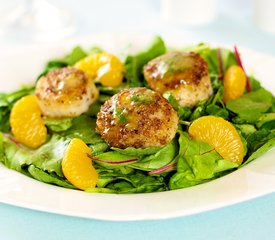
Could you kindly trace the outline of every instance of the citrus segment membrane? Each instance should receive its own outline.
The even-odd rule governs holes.
[[[10,120],[11,130],[16,140],[21,143],[27,146],[32,148],[36,148],[40,146],[46,142],[47,136],[47,129],[44,124],[42,117],[41,118],[42,113],[39,107],[36,96],[29,95],[22,98],[16,102],[11,111]]]
[[[244,155],[244,147],[241,139],[237,131],[231,123],[227,121],[222,118],[213,116],[203,116],[193,121],[193,122],[190,126],[188,131],[190,135],[194,138],[207,143],[215,149],[224,159],[240,164],[242,163]]]
[[[123,64],[121,62],[115,55],[108,53],[97,53],[99,54],[94,54],[86,57],[75,64],[75,67],[83,71],[87,74],[94,79],[99,80],[102,85],[108,87],[117,87],[122,83],[124,70]]]
[[[229,67],[225,73],[224,80],[223,78],[224,92],[224,101],[227,102],[238,98],[242,96],[244,92],[246,85],[247,79],[245,74],[241,67],[236,65],[231,65],[233,66]]]
[[[92,164],[92,160],[90,156],[92,155],[91,150],[81,139],[75,138],[71,140],[65,153],[64,157],[62,161],[62,170],[64,175],[71,184],[80,189],[85,190],[89,188],[93,188],[96,186],[98,179],[98,174]]]

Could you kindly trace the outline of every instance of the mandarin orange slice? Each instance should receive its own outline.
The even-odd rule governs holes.
[[[215,149],[224,159],[240,164],[242,163],[244,154],[244,147],[240,136],[237,131],[231,123],[227,121],[222,118],[213,116],[203,116],[193,121],[193,122],[190,126],[188,131],[191,137],[193,138],[207,143]]]
[[[247,79],[245,74],[241,67],[237,65],[233,65],[229,67],[225,73],[223,81],[224,89],[224,93],[223,100],[226,102],[236,99],[242,96],[245,89]]]
[[[109,53],[97,53],[99,54],[94,54],[86,57],[75,64],[75,67],[83,71],[87,74],[94,79],[98,79],[101,83],[104,86],[111,87],[115,87],[119,86],[122,82],[123,78],[123,69],[124,69],[123,65],[119,59],[114,55]]]
[[[97,183],[98,179],[98,174],[92,164],[92,161],[90,157],[92,154],[91,150],[81,139],[75,138],[71,140],[71,141],[66,150],[64,157],[62,161],[62,170],[64,175],[71,184],[80,189],[84,190],[95,187]]]
[[[47,129],[44,124],[44,122],[41,116],[42,114],[37,101],[37,97],[30,95],[22,98],[16,102],[11,111],[10,120],[11,130],[16,140],[21,143],[27,146],[32,148],[36,148],[42,145],[46,141],[47,137]]]

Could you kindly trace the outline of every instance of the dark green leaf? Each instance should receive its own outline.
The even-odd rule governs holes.
[[[38,168],[33,165],[30,165],[28,168],[28,172],[29,172],[31,176],[39,181],[56,185],[67,188],[74,189],[76,188],[68,182],[64,179],[62,179],[56,176],[56,177],[53,176],[42,170]]]
[[[261,129],[249,135],[247,139],[248,147],[248,156],[249,156],[259,148],[267,142],[272,139],[275,138],[275,131],[271,131],[266,129]]]
[[[271,113],[267,113],[262,115],[258,120],[256,124],[257,128],[261,128],[268,129],[270,130],[275,129],[275,113],[273,112]]]
[[[180,132],[179,145],[180,143],[180,151],[179,151],[177,171],[171,178],[169,184],[169,189],[175,189],[192,186],[201,183],[205,182],[222,175],[222,173],[234,168],[238,167],[238,164],[232,162],[224,159],[208,144],[197,140],[193,140],[189,139],[187,133]]]
[[[275,135],[274,137],[270,139],[266,142],[264,144],[251,154],[249,158],[244,163],[242,166],[247,164],[248,163],[261,156],[268,151],[274,147],[275,147]]]
[[[165,53],[166,49],[165,45],[163,41],[160,37],[155,37],[155,38],[149,47],[143,51],[135,55],[131,55],[127,56],[124,64],[126,72],[125,75],[127,82],[130,87],[139,87],[143,85],[142,82],[143,82],[142,75],[142,69],[144,65],[152,59],[156,57]]]
[[[69,129],[65,131],[60,133],[62,135],[61,136],[72,139],[73,138],[79,138],[83,140],[86,144],[95,144],[103,141],[102,140],[98,133],[97,135],[95,130],[96,126],[96,120],[85,115],[80,115],[82,116],[77,117],[72,120],[72,125]]]
[[[256,127],[255,129],[254,125],[248,124],[235,124],[234,126],[238,129],[245,138],[247,138],[247,137],[255,132],[256,132]]]
[[[147,156],[143,158],[139,161],[135,163],[133,163],[129,166],[131,167],[145,171],[149,171],[157,169],[167,165],[172,162],[176,155],[178,151],[178,147],[175,139],[173,141],[154,154]]]
[[[206,108],[206,110],[207,114],[215,116],[225,118],[223,119],[228,119],[229,113],[226,109],[223,108],[216,105],[208,105]]]
[[[28,95],[33,94],[34,90],[34,87],[32,86],[28,86],[30,87],[25,87],[21,89],[14,92],[8,93],[9,94],[4,93],[0,93],[0,131],[4,132],[8,132],[10,128],[9,119],[10,112],[15,102],[24,96]]]
[[[226,103],[226,107],[231,111],[239,115],[237,116],[245,122],[252,123],[253,123],[257,121],[261,116],[264,113],[272,106],[272,99],[273,97],[271,93],[261,88],[259,90],[245,94],[241,97],[235,100],[230,101]]]

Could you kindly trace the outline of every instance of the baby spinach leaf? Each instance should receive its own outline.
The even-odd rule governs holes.
[[[250,155],[250,157],[241,165],[243,166],[257,158],[261,156],[265,153],[271,149],[275,146],[275,135],[274,137],[270,139],[266,142],[260,147]]]
[[[140,172],[136,172],[138,173],[129,176],[129,180],[132,182],[126,181],[113,182],[109,184],[108,183],[108,188],[115,190],[116,190],[117,193],[139,193],[150,192],[163,191],[167,188],[166,187],[163,181],[163,178],[161,177],[146,176],[146,175]]]
[[[35,150],[25,159],[24,164],[31,165],[31,164],[35,166],[44,171],[51,173],[51,172],[55,172],[58,176],[63,177],[63,175],[61,167],[61,162],[63,158],[68,145],[70,141],[69,139],[60,138],[58,135],[53,135],[49,142],[46,143],[36,150]]]
[[[71,66],[75,64],[77,62],[83,58],[87,56],[87,53],[79,46],[77,46],[73,48],[71,52],[64,57],[63,61],[67,63],[67,64]]]
[[[4,146],[4,137],[2,133],[0,131],[0,162],[3,162],[3,164],[6,160],[6,158]]]
[[[275,138],[275,130],[261,129],[257,131],[248,136],[246,140],[247,140],[248,148],[248,156],[249,156],[259,148],[267,142],[272,139]]]
[[[60,177],[54,176],[38,168],[33,165],[30,165],[28,168],[28,172],[29,172],[31,176],[39,181],[56,185],[63,187],[73,189],[77,189],[72,185],[70,184],[67,180],[59,178]]]
[[[51,70],[57,69],[69,66],[73,66],[76,62],[83,58],[87,56],[87,53],[79,46],[77,46],[73,48],[72,51],[67,54],[63,57],[58,59],[53,59],[49,61],[46,65],[44,69],[39,75],[37,78],[37,80],[41,77],[45,75]]]
[[[96,156],[108,150],[109,149],[109,145],[104,141],[100,142],[97,142],[93,144],[90,144],[89,147],[91,148],[93,156]]]
[[[257,128],[261,128],[268,129],[270,130],[275,129],[275,112],[271,112],[273,113],[266,113],[261,116],[258,120],[256,124]]]
[[[242,135],[246,138],[250,135],[257,131],[254,125],[250,124],[235,124],[234,126],[240,131]]]
[[[163,95],[164,98],[166,98],[175,110],[178,111],[179,107],[178,101],[177,101],[171,92],[165,92]]]
[[[92,193],[117,193],[115,190],[107,188],[97,187],[95,188],[90,188],[85,190],[85,192]]]
[[[205,110],[207,102],[207,100],[203,100],[201,101],[197,104],[190,117],[190,121],[192,121],[200,117],[205,115]]]
[[[249,75],[250,84],[253,92],[254,91],[259,90],[261,87],[262,89],[262,87],[259,81],[252,75],[250,77]]]
[[[140,156],[149,155],[153,154],[157,152],[162,148],[160,147],[151,147],[143,149],[139,148],[141,149],[130,147],[123,149],[112,147],[111,149],[125,155],[134,156]]]
[[[88,111],[83,114],[93,118],[96,118],[97,115],[100,110],[102,103],[99,98],[98,100],[97,100],[89,106],[89,107]]]
[[[131,170],[130,172],[126,173],[118,169],[113,169],[103,170],[99,169],[99,180],[97,186],[104,189],[103,191],[121,193],[131,193],[148,192],[163,191],[167,188],[163,177],[155,176],[149,176],[142,172],[138,170]],[[91,192],[95,192],[92,188]],[[90,192],[89,188],[88,192]],[[107,190],[105,189],[109,189],[109,191]]]
[[[196,179],[196,178],[190,167],[187,163],[184,157],[185,156],[179,155],[178,158],[178,171],[173,175],[171,177],[169,181],[169,189],[173,190],[174,189],[178,189],[193,186],[208,181],[208,179],[206,180]]]
[[[147,156],[146,156],[137,162],[133,163],[129,166],[131,167],[145,171],[149,171],[157,169],[167,165],[168,164],[174,159],[177,154],[178,150],[178,147],[175,139],[173,141],[154,154]]]
[[[224,119],[228,119],[229,115],[229,112],[224,108],[220,107],[216,105],[211,105],[213,104],[206,106],[206,113],[209,115],[211,115],[224,118]]]
[[[165,43],[163,41],[160,37],[155,37],[153,41],[149,47],[143,51],[135,55],[131,55],[127,56],[124,63],[125,69],[126,70],[125,77],[129,86],[132,87],[138,87],[142,86],[143,79],[142,78],[142,69],[144,65],[152,59],[156,57],[165,53],[166,51]]]
[[[105,94],[111,96],[115,94],[116,94],[122,90],[129,87],[128,86],[126,83],[123,83],[121,84],[117,87],[116,88],[103,86],[102,85],[98,85],[97,87],[100,92],[100,94]]]
[[[10,128],[9,119],[10,112],[15,102],[24,96],[31,94],[33,94],[34,90],[34,87],[32,86],[25,86],[19,90],[9,93],[0,93],[0,131],[4,132],[8,132]]]
[[[132,163],[137,161],[138,159],[138,157],[128,156],[115,151],[108,151],[110,152],[105,152],[100,154],[95,157],[93,157],[93,160],[99,165],[108,168],[121,168],[121,166],[128,165],[129,165]]]
[[[26,165],[26,162],[29,157],[31,153],[31,151],[15,141],[12,137],[6,135],[3,139],[3,145],[4,153],[5,157],[2,160],[5,166],[11,169],[21,172],[21,173],[25,173],[25,171],[23,168],[24,165]]]
[[[50,141],[46,143],[36,150],[32,150],[28,149],[15,141],[12,137],[8,137],[4,138],[4,143],[5,155],[4,164],[9,168],[13,169],[17,171],[24,172],[23,168],[27,165],[34,165],[40,169],[49,173],[54,172],[59,176],[63,177],[61,166],[61,162],[65,152],[66,148],[69,143],[69,140],[63,139],[56,135],[54,135],[50,140]]]
[[[209,69],[210,73],[219,74],[220,70],[220,68],[218,58],[218,49],[216,48],[212,48],[208,45],[202,43],[198,45],[190,48],[185,49],[185,51],[193,51],[199,53],[201,57],[203,57],[208,64]],[[229,49],[224,48],[220,48],[223,65],[225,71],[229,66],[234,65],[238,64],[237,63],[236,59],[233,52]]]
[[[271,93],[266,90],[261,88],[259,90],[245,94],[239,98],[228,102],[226,103],[226,107],[231,111],[237,114],[238,114],[239,118],[249,123],[254,123],[260,118],[262,114],[268,111],[268,110],[272,105],[272,99],[273,97]]]
[[[74,138],[79,138],[83,140],[86,144],[95,144],[103,141],[102,140],[98,133],[97,135],[95,130],[96,126],[96,120],[85,115],[80,115],[79,117],[73,118],[72,122],[72,126],[67,130],[60,133],[61,136],[71,139]]]
[[[54,132],[62,132],[68,130],[72,125],[72,120],[74,119],[70,118],[56,119],[50,119],[48,118],[44,120],[45,124],[48,128],[50,130]]]
[[[190,140],[187,134],[188,133],[180,132],[180,136],[179,140],[180,148],[178,159],[177,171],[171,178],[169,184],[169,189],[174,189],[192,186],[197,184],[202,183],[221,175],[224,172],[231,169],[237,168],[238,164],[232,162],[224,159],[208,144],[194,139]]]

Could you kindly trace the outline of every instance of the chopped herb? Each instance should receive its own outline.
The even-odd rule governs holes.
[[[120,115],[119,120],[119,122],[123,124],[128,122],[128,118],[123,115]]]

